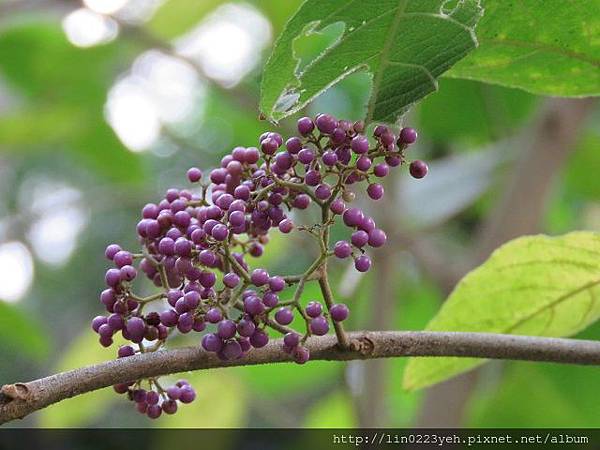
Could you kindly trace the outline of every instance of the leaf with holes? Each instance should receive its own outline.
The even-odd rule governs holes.
[[[437,89],[437,78],[477,46],[474,28],[482,13],[479,0],[460,0],[448,9],[448,0],[331,0],[327,1],[307,0],[290,20],[276,42],[263,74],[260,109],[266,117],[275,121],[296,112],[326,89],[352,73],[365,70],[372,74],[373,86],[368,106],[367,119],[392,123],[416,101]],[[319,32],[328,26],[342,22],[345,30],[333,44],[300,71],[294,47],[297,38]]]
[[[561,337],[574,334],[600,318],[600,233],[574,232],[560,237],[530,236],[514,240],[497,249],[486,262],[463,278],[426,329],[432,331],[465,331]],[[486,362],[480,359],[447,357],[441,358],[424,357],[410,359],[404,377],[404,386],[408,389],[420,388],[439,382]]]
[[[470,79],[524,89],[537,94],[560,96],[585,96],[600,95],[600,0],[575,1],[553,0],[523,0],[517,1],[483,0],[485,15],[478,25],[476,33],[481,46],[448,72],[446,76]]]

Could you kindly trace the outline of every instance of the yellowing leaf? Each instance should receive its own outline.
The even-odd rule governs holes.
[[[516,239],[497,249],[485,263],[464,277],[426,329],[432,331],[465,331],[548,336],[558,337],[571,335],[583,329],[600,317],[600,234],[591,232],[574,232],[560,237],[532,236]],[[469,358],[424,357],[411,359],[404,374],[404,386],[409,389],[420,388],[439,382],[482,364],[485,360]]]

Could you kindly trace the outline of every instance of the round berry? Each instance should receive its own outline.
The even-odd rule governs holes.
[[[368,186],[367,190],[368,196],[374,200],[378,200],[382,198],[384,194],[384,189],[382,185],[377,183],[373,183]]]
[[[417,139],[418,135],[416,130],[412,128],[408,127],[406,127],[401,130],[398,140],[398,144],[410,144],[414,143]]]
[[[357,208],[348,208],[342,215],[343,220],[346,225],[352,227],[356,226],[363,220],[364,216],[363,212]]]
[[[360,272],[366,272],[370,269],[371,265],[371,261],[369,257],[366,255],[362,255],[355,259],[355,268]]]
[[[351,147],[354,152],[358,154],[363,154],[368,152],[369,148],[369,144],[368,140],[365,136],[359,135],[357,135],[352,139],[351,143]]]
[[[349,310],[347,306],[344,304],[339,303],[341,304],[335,304],[331,307],[330,312],[331,317],[333,321],[340,322],[346,320],[349,314]]]
[[[336,119],[330,115],[326,114],[321,114],[317,116],[315,121],[317,128],[324,134],[330,134],[334,131],[338,124]]]
[[[310,358],[310,353],[308,349],[304,347],[300,346],[299,346],[294,349],[294,350],[292,354],[293,357],[295,362],[299,364],[305,364]]]
[[[357,230],[359,231],[354,232],[351,237],[351,241],[354,246],[361,248],[365,246],[369,241],[369,234],[366,232],[362,230]]]
[[[376,177],[380,177],[381,178],[387,176],[389,172],[389,167],[387,164],[383,163],[378,163],[374,168],[373,172]]]
[[[315,318],[321,315],[322,311],[322,307],[320,303],[316,301],[312,301],[307,304],[307,305],[305,310],[307,315],[312,318]]]
[[[228,288],[232,288],[236,287],[239,283],[240,281],[240,277],[236,274],[231,272],[224,275],[223,280],[224,285],[228,287]]]
[[[301,135],[305,136],[309,135],[314,129],[314,124],[311,118],[309,117],[303,117],[297,121],[297,127],[298,131]]]
[[[379,247],[383,246],[386,242],[387,238],[386,234],[383,230],[379,229],[375,229],[368,233],[368,244],[372,247]]]
[[[341,215],[344,211],[346,207],[344,201],[340,198],[336,198],[330,205],[330,209],[334,214]]]
[[[111,244],[106,247],[105,254],[106,258],[112,261],[114,257],[118,252],[122,250],[120,246],[116,244]]]
[[[234,360],[240,358],[242,355],[242,350],[241,346],[239,342],[235,340],[230,340],[225,343],[221,351],[226,360]]]
[[[292,312],[289,308],[283,307],[276,312],[275,316],[275,320],[281,325],[286,325],[290,324],[293,320],[293,314]]]
[[[213,333],[209,333],[202,337],[201,345],[206,351],[213,352],[217,352],[222,349],[223,343],[220,337]]]
[[[371,167],[372,163],[371,159],[368,157],[364,155],[362,155],[357,159],[356,164],[356,168],[361,171],[365,172]]]
[[[411,176],[417,179],[420,179],[426,176],[428,172],[428,168],[427,164],[423,161],[419,160],[416,160],[410,163],[409,170]]]
[[[267,271],[263,269],[255,269],[251,274],[251,282],[256,286],[261,286],[266,284],[269,280],[269,275]]]
[[[279,223],[278,227],[281,232],[285,234],[287,234],[291,232],[294,227],[292,220],[288,219],[284,219]]]
[[[260,348],[266,346],[269,340],[268,336],[263,330],[259,329],[258,328],[250,338],[250,342],[252,346],[256,348]]]
[[[194,183],[199,181],[202,177],[202,172],[199,168],[193,167],[187,171],[187,176],[190,182]]]
[[[225,340],[231,338],[235,336],[237,330],[236,325],[233,321],[228,319],[224,319],[218,323],[217,328],[217,335],[221,338]]]
[[[324,183],[318,186],[315,190],[315,195],[318,199],[323,200],[327,200],[331,195],[331,188],[328,184]]]
[[[314,317],[310,322],[310,331],[314,334],[318,336],[322,336],[328,333],[329,329],[329,324],[326,318],[322,316]]]
[[[211,323],[217,323],[221,321],[223,317],[222,314],[221,310],[217,308],[212,308],[210,309],[209,309],[205,316],[206,320]]]
[[[285,345],[290,348],[293,348],[299,345],[300,341],[300,335],[291,331],[284,336],[283,340]]]
[[[350,244],[346,241],[337,241],[334,247],[334,252],[335,256],[341,259],[346,258],[350,256],[352,252],[352,248]]]
[[[270,277],[269,282],[269,287],[272,292],[279,292],[285,289],[286,284],[285,281],[282,277],[278,276],[273,276],[275,277]]]

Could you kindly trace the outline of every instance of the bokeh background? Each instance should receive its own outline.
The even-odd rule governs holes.
[[[131,0],[0,0],[0,384],[25,380],[114,357],[115,349],[101,349],[88,322],[102,310],[98,298],[107,264],[102,251],[111,241],[135,249],[135,227],[141,207],[172,186],[185,187],[185,170],[192,165],[210,169],[235,145],[256,145],[259,134],[273,126],[257,118],[261,68],[274,40],[300,1]],[[374,269],[363,277],[339,261],[331,264],[336,296],[351,305],[350,329],[423,329],[457,281],[501,243],[519,235],[543,232],[558,234],[577,229],[600,230],[600,107],[588,99],[557,100],[534,96],[521,91],[463,80],[441,79],[440,92],[428,97],[404,119],[419,130],[420,140],[409,152],[430,162],[430,175],[418,182],[402,171],[388,181],[384,208],[364,202],[391,238],[386,248],[374,252]],[[404,360],[339,363],[312,362],[302,367],[292,364],[208,371],[184,375],[196,386],[198,401],[180,408],[179,414],[153,422],[135,412],[131,404],[107,389],[57,404],[10,426],[213,427],[491,426],[600,426],[600,378],[596,369],[499,361],[423,392],[406,392],[401,388]],[[361,118],[369,88],[369,77],[358,73],[331,89],[310,105],[306,113],[327,112],[349,119]],[[313,249],[294,234],[283,239],[276,232],[263,259],[273,273],[295,273],[311,260]],[[304,65],[330,42],[339,30],[333,25],[322,34],[299,38],[295,48]],[[281,122],[278,132],[292,133],[297,116]],[[600,323],[582,333],[582,337],[600,339]],[[180,344],[198,344],[198,336],[181,338]],[[304,299],[319,298],[315,288],[308,287]],[[334,238],[345,236],[345,230],[336,228]]]

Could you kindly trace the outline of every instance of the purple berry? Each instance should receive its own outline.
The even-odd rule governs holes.
[[[327,184],[325,183],[318,185],[315,191],[315,196],[321,200],[327,200],[331,195],[331,187]]]
[[[217,308],[212,308],[210,309],[209,309],[205,316],[206,320],[211,323],[217,323],[221,321],[223,317],[222,314],[221,310]]]
[[[269,291],[264,294],[263,299],[263,303],[266,307],[271,308],[272,308],[278,305],[279,299],[278,295],[273,292]]]
[[[355,227],[363,220],[364,216],[363,212],[357,208],[349,208],[343,213],[342,217],[345,224],[350,227]]]
[[[340,322],[346,320],[349,314],[349,310],[347,306],[344,304],[339,303],[341,304],[335,304],[331,307],[330,312],[331,317],[333,321]]]
[[[283,339],[285,345],[290,348],[293,348],[299,345],[300,341],[300,335],[296,333],[292,332],[290,332],[285,335]]]
[[[222,355],[224,356],[226,360],[234,360],[240,358],[242,355],[242,350],[241,346],[239,342],[235,340],[230,340],[226,342],[221,351]]]
[[[428,172],[428,167],[426,163],[420,160],[416,160],[410,163],[409,170],[411,176],[417,179],[420,179],[426,176]]]
[[[366,272],[370,269],[371,265],[371,261],[369,257],[366,255],[362,255],[355,259],[355,268],[360,272]]]
[[[335,256],[341,259],[346,258],[350,256],[352,252],[352,248],[350,244],[346,241],[337,241],[334,247],[334,252]]]
[[[203,348],[207,351],[212,352],[217,352],[221,350],[223,345],[223,342],[220,337],[213,333],[207,333],[202,339],[201,344]]]
[[[330,150],[327,151],[322,154],[322,160],[325,165],[330,166],[335,166],[338,161],[338,157],[334,151]]]
[[[224,319],[218,323],[217,328],[217,334],[220,338],[225,340],[234,337],[236,333],[236,325],[233,321],[228,319]]]
[[[190,182],[194,183],[199,181],[202,177],[202,172],[199,168],[193,167],[187,171],[187,176]]]
[[[379,247],[383,246],[386,242],[387,238],[386,234],[383,230],[379,229],[375,229],[368,233],[368,244],[372,247]]]
[[[120,283],[121,279],[121,273],[119,269],[113,269],[115,268],[107,270],[105,277],[105,281],[107,285],[111,287],[115,287]]]
[[[321,114],[317,116],[315,121],[317,128],[324,134],[330,134],[334,131],[338,124],[336,119],[330,115],[326,114]]]
[[[194,390],[191,386],[187,385],[186,385],[182,387],[180,396],[179,400],[183,403],[188,404],[194,401],[196,397],[196,394]]]
[[[297,137],[290,137],[286,142],[286,148],[290,154],[297,154],[302,148],[302,141]]]
[[[96,332],[98,332],[99,328],[103,325],[107,323],[107,317],[103,316],[96,316],[92,321],[92,329]]]
[[[278,227],[281,232],[285,234],[287,234],[291,232],[294,227],[292,220],[288,219],[284,219],[279,223]]]
[[[276,312],[275,316],[275,320],[281,325],[286,325],[290,324],[293,320],[293,314],[292,312],[289,308],[283,307]]]
[[[304,347],[300,346],[299,346],[294,349],[294,350],[292,354],[293,357],[295,362],[299,364],[305,364],[310,358],[310,353],[308,349]]]
[[[258,315],[264,312],[265,306],[257,296],[252,296],[244,299],[244,309],[248,314],[253,315]]]
[[[223,280],[224,285],[230,288],[234,288],[238,285],[240,281],[240,277],[236,274],[231,272],[224,275]]]
[[[298,160],[303,164],[310,164],[314,159],[314,154],[312,150],[308,149],[303,149],[299,151],[298,156]]]
[[[389,167],[388,165],[384,163],[380,163],[375,166],[373,172],[376,177],[384,177],[388,175],[389,171]]]
[[[258,328],[250,338],[250,342],[252,346],[256,348],[260,348],[266,346],[269,340],[268,336],[263,330],[259,329]]]
[[[126,281],[132,281],[137,275],[137,271],[133,266],[129,265],[126,265],[122,267],[121,266],[120,273],[121,280]]]
[[[262,269],[255,269],[251,274],[251,282],[256,286],[261,286],[266,284],[269,280],[269,275],[266,270]]]
[[[369,234],[366,232],[362,230],[357,230],[359,231],[354,232],[351,237],[351,241],[354,246],[361,248],[363,247],[368,243],[369,239]]]
[[[372,163],[371,159],[364,155],[360,157],[359,157],[356,162],[356,168],[361,171],[365,172],[371,167]]]
[[[252,320],[246,319],[242,319],[238,322],[237,327],[237,331],[239,335],[244,337],[248,337],[252,336],[256,329],[256,326]]]
[[[384,189],[382,185],[377,183],[373,183],[368,186],[367,190],[368,196],[374,200],[378,200],[382,198],[384,194]]]
[[[126,265],[131,265],[133,262],[133,258],[130,252],[124,251],[119,251],[114,255],[113,260],[116,266],[120,268]]]
[[[178,400],[181,394],[181,389],[177,386],[171,386],[166,389],[166,392],[168,396],[171,400]]]
[[[307,315],[312,318],[315,318],[321,315],[322,311],[322,307],[320,303],[316,301],[312,301],[307,304],[307,305],[305,310]]]
[[[368,152],[369,148],[369,144],[368,140],[365,136],[359,135],[357,135],[352,139],[351,143],[351,147],[354,152],[358,154],[363,154]]]
[[[329,330],[329,324],[326,318],[322,316],[314,317],[310,322],[310,329],[312,333],[318,336],[322,336],[326,334]]]
[[[160,314],[160,320],[163,325],[167,327],[172,327],[176,326],[179,318],[179,314],[174,310],[170,309],[172,310],[162,311]]]
[[[398,144],[410,144],[414,143],[417,139],[418,135],[416,130],[412,128],[408,127],[406,127],[401,130],[398,140]]]
[[[311,118],[307,117],[302,117],[304,118],[299,119],[297,123],[297,127],[298,131],[301,135],[306,136],[310,134],[314,129],[314,124]]]
[[[114,257],[118,252],[122,250],[120,246],[116,244],[111,244],[106,247],[105,254],[106,258],[112,261]]]
[[[162,411],[166,414],[167,414],[171,415],[176,413],[178,408],[177,403],[176,401],[172,400],[167,400],[162,403],[161,407]]]

